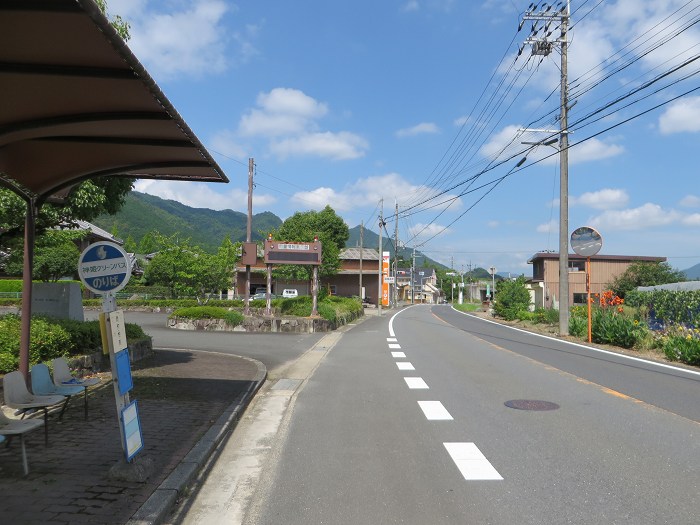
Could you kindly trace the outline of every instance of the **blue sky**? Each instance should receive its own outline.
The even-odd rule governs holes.
[[[225,0],[109,0],[110,13],[120,15],[131,24],[130,47],[231,180],[225,185],[139,180],[136,189],[196,207],[246,211],[248,157],[256,160],[254,212],[271,211],[284,219],[295,212],[332,206],[351,228],[363,222],[376,232],[381,198],[392,237],[395,228],[394,205],[399,204],[399,240],[458,270],[471,265],[530,275],[529,257],[539,250],[558,250],[559,180],[558,146],[526,145],[551,138],[552,134],[523,129],[558,129],[560,56],[556,47],[549,56],[532,56],[529,44],[516,60],[517,52],[532,32],[532,20],[517,28],[531,2],[520,0],[275,1],[237,2]],[[573,0],[568,63],[571,95],[569,169],[569,232],[584,225],[596,227],[605,239],[601,254],[666,256],[673,268],[684,269],[700,262],[700,192],[696,154],[700,145],[700,88],[700,29],[700,0]],[[551,41],[558,35],[558,23],[552,25]]]

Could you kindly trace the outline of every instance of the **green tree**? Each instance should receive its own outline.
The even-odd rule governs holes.
[[[273,235],[277,240],[295,242],[312,242],[317,235],[322,244],[322,263],[319,269],[320,278],[336,275],[340,267],[339,254],[349,237],[349,229],[346,223],[335,212],[330,206],[326,206],[323,210],[319,211],[298,212],[287,219]],[[310,279],[312,266],[304,266],[282,265],[275,269],[276,278],[297,279]]]
[[[118,15],[113,15],[110,22],[117,32],[125,41],[129,40],[130,36],[129,32],[130,28],[129,24]],[[106,15],[108,14],[108,9],[106,0],[96,0],[96,2],[101,11]]]
[[[175,236],[169,237],[157,236],[155,240],[161,248],[147,265],[144,277],[148,284],[168,286],[172,297],[196,296],[199,302],[206,302],[210,294],[229,288],[236,259],[236,247],[227,237],[216,255],[207,253],[197,246],[190,245],[189,240],[180,240]]]
[[[49,230],[37,239],[34,259],[33,278],[46,282],[54,282],[66,276],[73,276],[77,271],[78,261],[80,254],[75,241],[83,237],[86,233],[82,231],[56,230]],[[21,275],[23,270],[23,251],[20,244],[20,249],[11,249],[6,265],[6,272],[10,275]]]
[[[651,286],[670,283],[686,281],[686,277],[682,272],[675,270],[666,262],[655,262],[639,261],[631,264],[624,273],[623,273],[606,286],[622,299],[630,291],[635,289],[639,286]]]
[[[527,281],[523,275],[514,280],[504,280],[499,282],[495,294],[494,312],[499,316],[507,320],[514,320],[519,312],[528,310],[531,303],[530,295],[525,285]]]

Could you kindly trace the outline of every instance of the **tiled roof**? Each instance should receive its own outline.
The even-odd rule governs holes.
[[[379,255],[378,251],[374,249],[364,248],[354,247],[356,248],[346,248],[342,250],[339,255],[339,259],[344,260],[358,260],[361,258],[364,260],[379,260]]]

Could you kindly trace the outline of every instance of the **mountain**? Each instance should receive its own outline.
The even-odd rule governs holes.
[[[364,227],[363,240],[363,247],[374,249],[378,249],[380,235]],[[415,251],[416,259],[416,266],[434,266],[441,269],[446,269],[447,267],[431,259],[418,250]],[[360,247],[360,234],[361,226],[357,226],[349,230],[350,235],[345,247]],[[406,266],[410,265],[410,262],[413,255],[413,248],[407,247],[401,247],[398,251],[398,257],[406,261]],[[393,260],[395,256],[393,245],[394,241],[393,237],[389,239],[383,236],[382,243],[382,251],[389,251]]]
[[[205,208],[193,208],[178,202],[134,191],[127,195],[123,208],[116,215],[102,215],[91,222],[105,230],[114,233],[118,237],[124,239],[131,237],[137,244],[148,231],[156,230],[166,236],[177,234],[190,239],[191,243],[211,252],[216,251],[227,234],[233,242],[246,240],[247,214],[230,210],[217,211]],[[266,232],[280,227],[282,220],[270,211],[253,215],[252,228],[252,237],[254,241],[263,239]]]
[[[687,269],[682,271],[685,275],[688,280],[700,280],[700,264],[697,264]]]

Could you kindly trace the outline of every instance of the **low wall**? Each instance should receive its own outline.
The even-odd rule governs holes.
[[[242,325],[232,326],[220,319],[204,319],[196,320],[181,318],[174,318],[168,319],[168,327],[176,329],[202,331],[214,331],[288,333],[306,333],[327,332],[337,328],[331,322],[322,318],[276,317],[247,317]]]
[[[79,377],[86,373],[90,373],[101,372],[110,370],[110,363],[109,356],[105,355],[101,352],[96,352],[92,354],[80,356],[74,356],[67,358],[70,367],[75,370]],[[132,363],[153,355],[152,340],[151,337],[132,343],[128,346],[130,360]]]

